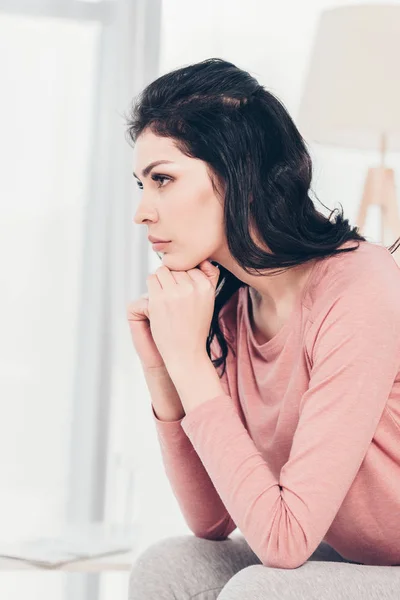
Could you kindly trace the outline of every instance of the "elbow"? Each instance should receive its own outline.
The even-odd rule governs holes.
[[[273,568],[286,569],[296,569],[302,566],[308,559],[298,555],[291,556],[287,555],[277,555],[276,552],[274,556],[270,554],[266,557],[260,557],[261,562],[265,566]]]
[[[266,566],[274,568],[285,569],[296,569],[303,565],[306,561],[297,561],[295,560],[285,561],[280,560],[276,561],[272,561],[268,560],[266,561],[262,561],[263,565]]]
[[[198,530],[193,528],[192,531],[196,537],[216,541],[222,541],[227,539],[228,537],[237,527],[234,521],[230,517],[222,523],[220,522],[215,524],[211,527],[205,530],[205,529]]]
[[[199,534],[195,532],[193,532],[195,536],[201,539],[205,539],[213,541],[222,541],[226,540],[228,536],[224,535],[220,535],[213,533],[201,533]]]

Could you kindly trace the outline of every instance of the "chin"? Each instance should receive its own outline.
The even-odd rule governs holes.
[[[161,260],[163,265],[167,266],[170,270],[179,271],[188,271],[197,267],[205,258],[199,259],[201,260],[195,259],[192,261],[184,260],[180,260],[174,257],[172,253],[167,253],[157,252]]]

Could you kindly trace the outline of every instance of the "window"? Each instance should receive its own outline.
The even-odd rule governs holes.
[[[0,527],[3,538],[51,533],[51,524],[67,518],[94,520],[107,518],[106,489],[116,479],[113,470],[120,469],[111,446],[108,416],[118,383],[112,383],[118,370],[118,337],[124,315],[128,268],[123,266],[129,252],[124,242],[131,233],[128,208],[132,192],[131,153],[124,138],[122,113],[135,93],[156,74],[156,53],[144,52],[144,44],[152,44],[146,36],[148,11],[157,11],[157,1],[0,0],[0,68],[2,75],[0,157],[3,169],[0,179],[0,311],[1,325],[0,352],[0,473]],[[67,598],[94,600],[100,597],[99,581],[71,578],[65,573],[31,572],[3,572],[1,590],[8,600],[25,598],[45,600]],[[131,480],[122,483],[122,497],[131,485]],[[158,31],[152,21],[152,34],[157,41]]]

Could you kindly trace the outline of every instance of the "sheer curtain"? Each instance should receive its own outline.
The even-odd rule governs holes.
[[[129,335],[124,314],[127,300],[139,293],[147,270],[147,245],[139,233],[132,237],[131,221],[133,188],[131,151],[124,138],[124,115],[133,96],[158,74],[160,0],[115,0],[106,2],[63,0],[0,0],[0,68],[1,72],[0,153],[2,172],[0,179],[0,312],[1,324],[0,351],[0,536],[51,534],[51,523],[61,520],[129,522],[133,518],[126,500],[130,484],[130,462],[118,460],[118,431],[113,430],[113,414],[130,393]],[[102,596],[97,577],[36,572],[1,573],[0,596],[12,600],[23,597],[43,600],[61,598],[93,600]]]

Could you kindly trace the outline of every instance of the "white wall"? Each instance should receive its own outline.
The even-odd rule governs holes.
[[[348,3],[319,0],[281,0],[277,1],[259,0],[205,0],[199,4],[182,0],[164,0],[163,33],[161,57],[161,72],[211,57],[221,57],[249,71],[266,87],[281,97],[295,121],[318,17],[325,8]],[[126,451],[137,453],[139,472],[136,506],[145,535],[144,545],[163,537],[189,531],[181,516],[163,469],[150,409],[150,398],[140,368],[135,377],[134,403],[135,419],[130,432],[125,441]],[[331,209],[338,207],[342,203],[346,217],[354,224],[367,167],[380,163],[378,154],[319,147],[310,144],[315,167],[314,189],[321,201]],[[379,238],[379,222],[376,211],[370,210],[364,233],[376,242]],[[398,180],[400,177],[400,156],[388,154],[387,165],[396,169]],[[153,256],[152,268],[159,266],[158,258]]]
[[[0,536],[2,540],[46,534],[51,536],[51,523],[64,519],[69,455],[77,317],[82,249],[82,223],[89,152],[94,67],[98,29],[94,23],[80,24],[72,21],[8,16],[0,11],[0,67],[2,83],[0,119],[0,160],[1,164],[0,191],[0,494]],[[30,600],[62,597],[66,574],[28,573],[0,573],[0,597],[13,600],[29,593]]]

